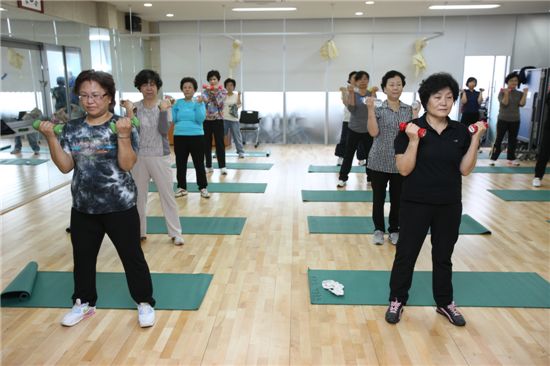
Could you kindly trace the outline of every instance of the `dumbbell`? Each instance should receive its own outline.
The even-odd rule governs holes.
[[[471,135],[475,134],[478,130],[479,129],[477,125],[476,124],[472,124],[468,126],[468,130]],[[488,128],[488,123],[485,121],[481,121],[485,123],[484,124],[486,129]]]
[[[426,136],[427,130],[424,128],[419,128],[418,133],[417,133],[419,138],[422,138]],[[408,124],[408,122],[403,122],[399,123],[399,129],[402,133],[403,132],[405,131]]]
[[[140,122],[138,118],[135,116],[131,118],[131,125],[136,128],[140,126]],[[117,130],[115,121],[111,121],[109,125],[109,126],[111,130],[114,134],[117,134]]]
[[[202,87],[202,88],[206,90],[213,91],[216,89],[216,87],[212,85],[207,84],[203,84]],[[222,90],[222,86],[220,85],[217,87],[218,90]]]
[[[53,129],[53,130],[56,135],[60,135],[62,132],[65,125],[63,124],[56,124]],[[36,120],[32,123],[32,127],[36,130],[38,131],[41,123],[41,120]]]

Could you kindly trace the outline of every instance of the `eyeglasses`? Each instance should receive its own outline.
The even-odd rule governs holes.
[[[80,95],[78,96],[81,102],[89,101],[91,99],[95,102],[99,102],[101,99],[107,95],[107,93],[103,94],[99,94],[85,95]]]

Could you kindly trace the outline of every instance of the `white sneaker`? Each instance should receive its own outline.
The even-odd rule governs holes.
[[[177,246],[182,245],[184,244],[184,240],[183,238],[179,236],[176,236],[172,238],[173,243]]]
[[[337,160],[337,166],[341,166],[343,162],[343,158],[341,157],[340,156]]]
[[[510,166],[520,166],[520,164],[518,160],[508,160],[507,163]]]
[[[187,195],[188,193],[185,189],[181,188],[178,188],[175,193],[175,197],[177,198],[178,197],[182,197]]]
[[[90,317],[95,314],[95,307],[92,307],[87,303],[82,304],[80,299],[76,299],[75,303],[72,308],[71,311],[64,315],[63,320],[62,318],[61,324],[64,326],[70,327],[75,325],[81,321],[85,319]]]
[[[365,160],[359,160],[358,162],[359,166],[365,166],[367,163],[367,161]]]
[[[373,237],[373,243],[377,245],[382,245],[384,242],[384,234],[383,232],[379,230],[375,230]]]
[[[390,242],[394,245],[398,244],[399,234],[398,232],[393,232],[389,234],[389,236]]]
[[[245,153],[238,153],[238,158],[242,159],[243,158],[245,157]]]
[[[222,175],[227,175],[228,173],[227,169],[228,168],[224,167],[220,169],[220,171]]]
[[[341,188],[346,186],[346,182],[342,180],[339,180],[337,184],[337,187]]]
[[[153,326],[155,322],[155,313],[154,308],[149,305],[151,304],[145,303],[142,303],[138,304],[138,320],[141,328],[149,327]]]
[[[214,172],[212,171],[214,171],[212,167],[209,168],[208,166],[206,169],[205,167],[205,171],[207,174],[212,173]]]
[[[495,166],[496,162],[496,160],[490,160],[489,165],[490,166]]]
[[[535,187],[541,187],[541,179],[536,177],[535,177],[532,182],[532,186]]]
[[[206,188],[204,188],[200,190],[200,193],[201,197],[206,198],[210,198],[210,195]]]

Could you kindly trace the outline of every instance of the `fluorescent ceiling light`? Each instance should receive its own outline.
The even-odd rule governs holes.
[[[151,3],[144,3],[144,7],[152,7],[153,4]]]
[[[166,13],[166,17],[174,17],[174,14],[170,13],[168,13],[167,15]]]
[[[365,13],[361,12],[355,12],[355,15],[357,16],[361,16]]]
[[[430,11],[431,10],[465,10],[478,9],[476,10],[483,9],[491,9],[500,7],[500,5],[498,4],[478,4],[476,5],[433,5],[429,6]]]
[[[365,4],[367,5],[371,5],[375,4],[375,1],[366,1]]]
[[[0,11],[6,11],[6,9],[2,8],[0,8]]]
[[[255,8],[233,8],[232,11],[239,12],[269,12],[288,11],[295,11],[298,9],[295,7],[282,7],[270,8],[262,7],[259,7]]]

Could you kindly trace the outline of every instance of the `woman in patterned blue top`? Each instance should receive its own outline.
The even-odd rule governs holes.
[[[140,227],[136,203],[137,189],[130,172],[137,160],[138,134],[132,127],[129,118],[120,118],[112,113],[115,103],[115,84],[111,75],[102,71],[86,70],[79,74],[75,82],[74,90],[86,112],[85,116],[68,122],[58,140],[53,131],[54,124],[42,120],[39,129],[47,139],[52,159],[61,172],[67,173],[74,169],[71,187],[73,202],[71,213],[71,236],[74,264],[74,292],[72,298],[74,306],[64,317],[61,323],[65,326],[72,326],[94,314],[97,297],[96,286],[96,263],[99,249],[106,233],[115,246],[124,267],[131,296],[138,305],[138,319],[141,327],[151,327],[155,320],[153,290],[149,269],[140,245]],[[116,121],[116,135],[109,127],[111,121]]]

